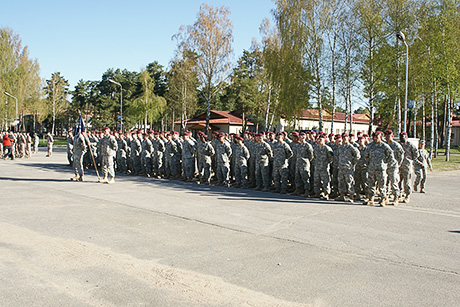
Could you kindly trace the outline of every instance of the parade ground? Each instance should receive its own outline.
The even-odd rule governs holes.
[[[397,206],[375,207],[332,201],[324,201],[271,193],[125,175],[118,175],[114,184],[98,184],[94,170],[87,170],[84,182],[72,182],[73,171],[68,165],[65,149],[57,149],[51,158],[46,158],[45,149],[29,159],[0,160],[0,306],[459,306],[460,296],[460,171],[438,172],[428,174],[426,194],[414,193],[410,203]]]

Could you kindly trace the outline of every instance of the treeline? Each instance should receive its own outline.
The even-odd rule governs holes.
[[[410,135],[431,139],[433,148],[450,144],[453,117],[457,114],[460,59],[460,0],[390,0],[386,1],[366,0],[276,0],[271,19],[263,20],[260,28],[261,42],[254,41],[235,63],[231,62],[233,37],[229,8],[201,5],[194,24],[182,26],[173,38],[178,43],[173,59],[166,69],[156,62],[148,64],[141,72],[108,69],[99,81],[80,80],[74,90],[69,90],[65,79],[58,72],[46,81],[45,91],[33,95],[25,89],[20,99],[20,110],[27,108],[43,121],[52,129],[57,118],[71,126],[79,112],[91,118],[93,127],[119,127],[121,109],[120,90],[123,89],[123,127],[146,126],[166,130],[177,120],[184,122],[189,117],[214,109],[237,111],[247,120],[254,122],[259,130],[274,129],[281,115],[293,121],[307,108],[318,108],[321,120],[318,129],[322,130],[322,109],[333,112],[365,112],[383,128],[391,128],[398,132],[407,130]],[[9,69],[2,61],[0,87],[14,92],[21,69],[16,69],[11,79],[3,73]],[[34,61],[24,60],[16,50],[10,58],[17,59],[16,65],[38,66]],[[4,33],[15,38],[10,29],[2,29],[2,57],[4,50]],[[406,95],[406,59],[408,49],[408,82]],[[11,112],[9,103],[0,110]],[[20,43],[16,43],[14,48],[20,50]],[[39,97],[45,97],[45,105]],[[406,100],[410,109],[405,109]],[[67,101],[69,92],[72,98]]]

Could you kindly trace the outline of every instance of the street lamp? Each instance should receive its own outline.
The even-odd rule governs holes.
[[[18,121],[18,99],[14,96],[5,91],[4,94],[10,97],[15,99],[16,101],[16,116],[15,120]],[[17,130],[17,126],[19,122],[15,125],[16,127],[16,132]]]
[[[121,83],[115,81],[111,79],[108,79],[108,81],[114,84],[119,85],[121,89],[120,92],[120,130],[123,131],[123,100],[122,91],[122,87]]]
[[[407,120],[408,94],[408,72],[409,58],[408,56],[409,52],[409,48],[407,43],[406,42],[404,33],[400,31],[396,35],[397,39],[401,41],[405,44],[406,48],[406,71],[405,90],[405,100],[404,119],[404,131],[408,132],[407,131]]]

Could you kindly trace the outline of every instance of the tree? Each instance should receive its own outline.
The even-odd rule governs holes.
[[[206,134],[209,129],[209,122],[211,101],[216,93],[216,90],[228,76],[228,72],[231,65],[229,58],[233,51],[232,47],[233,37],[232,30],[233,26],[228,16],[230,13],[229,9],[225,7],[213,7],[205,3],[202,4],[198,13],[197,20],[193,25],[187,26],[181,26],[179,32],[175,37],[179,40],[183,50],[189,50],[195,53],[197,57],[197,63],[198,75],[201,85],[202,92],[204,96],[206,103],[207,114],[206,119]]]
[[[52,126],[51,133],[55,136],[55,128],[56,116],[66,109],[68,104],[67,97],[69,90],[69,84],[67,80],[62,76],[59,71],[51,74],[51,79],[46,80],[45,92],[52,114]]]

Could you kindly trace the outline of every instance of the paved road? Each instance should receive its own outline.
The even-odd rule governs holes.
[[[83,183],[68,181],[72,174],[62,150],[57,150],[53,158],[46,158],[43,151],[28,160],[0,161],[0,306],[320,306],[458,306],[460,301],[460,205],[458,198],[460,171],[430,174],[426,195],[414,194],[412,203],[398,207],[369,207],[336,202],[314,201],[293,197],[240,189],[200,186],[190,183],[119,175],[114,185],[97,184],[94,172],[90,172]]]

